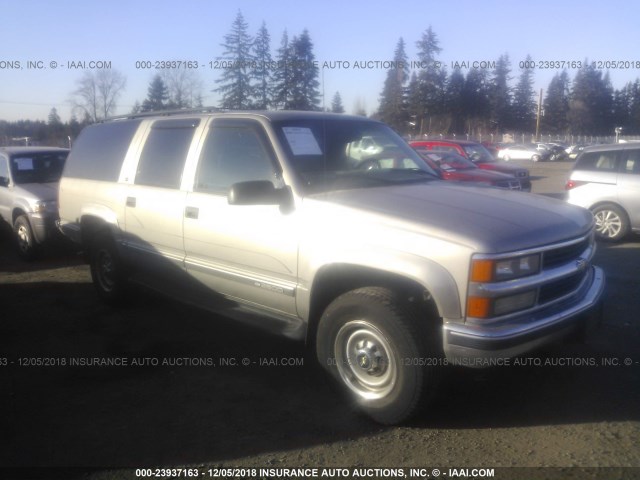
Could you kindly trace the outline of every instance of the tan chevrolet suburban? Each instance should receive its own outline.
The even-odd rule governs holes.
[[[128,282],[140,282],[190,303],[309,342],[322,365],[369,416],[382,423],[398,423],[410,417],[433,394],[443,363],[484,366],[494,359],[515,356],[582,329],[594,321],[605,282],[602,270],[589,264],[594,253],[594,221],[591,212],[553,199],[499,189],[440,181],[408,144],[382,123],[361,117],[309,112],[192,112],[121,117],[90,126],[81,133],[67,161],[60,187],[60,230],[85,247],[97,293],[107,301],[116,301],[126,294]],[[374,137],[381,149],[362,149],[362,141]]]

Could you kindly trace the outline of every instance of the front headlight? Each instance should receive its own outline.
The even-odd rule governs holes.
[[[534,275],[541,271],[541,254],[537,254],[524,255],[502,258],[474,258],[471,263],[470,278],[470,284],[483,284],[506,282]],[[532,290],[514,292],[506,288],[504,294],[496,294],[490,295],[483,292],[482,285],[478,285],[467,299],[467,317],[487,319],[493,317],[497,317],[533,307],[537,299],[537,290]]]
[[[536,274],[540,271],[540,254],[529,255],[496,260],[497,259],[474,259],[472,263],[470,279],[473,282],[496,282],[510,280]]]
[[[57,201],[53,200],[49,201],[39,201],[35,202],[33,210],[35,214],[36,213],[54,212],[57,208]]]

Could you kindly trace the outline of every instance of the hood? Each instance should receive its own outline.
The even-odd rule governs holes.
[[[402,221],[403,227],[463,244],[483,253],[503,253],[537,247],[576,238],[589,232],[593,222],[592,214],[588,210],[557,200],[537,195],[494,188],[471,186],[441,181],[433,181],[427,184],[419,184],[338,191],[310,196],[316,200],[323,201],[379,216],[381,221],[390,224]]]
[[[32,196],[36,200],[48,201],[53,200],[57,200],[58,196],[58,192],[59,182],[54,182],[52,183],[33,183],[17,184],[15,187],[24,191],[28,194]]]
[[[517,165],[512,165],[506,162],[485,162],[481,163],[477,163],[477,166],[481,168],[493,171],[508,172],[514,174],[521,171],[527,171],[526,168],[515,166]]]
[[[450,171],[448,172],[443,172],[444,176],[450,175],[454,179],[459,179],[465,181],[470,181],[493,182],[504,180],[514,180],[514,176],[496,171],[485,170],[478,168]]]

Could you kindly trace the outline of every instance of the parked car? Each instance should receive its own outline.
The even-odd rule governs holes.
[[[435,392],[443,362],[477,367],[490,366],[492,360],[519,355],[571,333],[579,333],[598,319],[597,310],[605,282],[602,270],[590,264],[594,254],[593,217],[588,210],[554,200],[500,189],[462,185],[441,180],[410,146],[386,125],[367,118],[316,112],[204,112],[200,110],[175,114],[137,115],[86,126],[72,148],[60,185],[60,229],[84,247],[97,293],[106,301],[116,302],[129,292],[128,281],[134,279],[191,304],[310,343],[318,360],[361,410],[381,423],[399,423],[414,414]],[[350,144],[372,137],[383,150],[364,159],[348,155]]]
[[[596,233],[599,238],[610,241],[620,241],[631,231],[640,231],[640,144],[625,144],[603,145],[584,149],[577,159],[566,185],[568,192],[568,202],[592,210],[596,221]]]
[[[529,160],[535,162],[548,160],[550,156],[550,151],[542,149],[541,150],[537,149],[536,145],[514,144],[498,151],[498,158],[505,161],[516,160]]]
[[[58,194],[58,184],[69,150],[60,148],[40,147],[1,147],[0,152],[0,219],[10,225],[13,230],[18,253],[24,260],[30,260],[36,255],[40,247],[56,232],[55,223],[58,217],[57,198]]]
[[[549,161],[565,161],[569,159],[569,155],[566,151],[566,146],[560,144],[550,143],[547,144],[550,154]]]
[[[429,151],[419,146],[413,148],[418,152],[431,168],[437,172],[442,179],[453,181],[460,181],[482,183],[501,188],[506,188],[512,190],[523,190],[520,180],[510,175],[480,169],[471,161],[456,153],[449,152]]]
[[[476,142],[453,140],[447,140],[445,141],[421,141],[409,142],[413,148],[431,151],[444,151],[455,152],[470,160],[481,169],[499,172],[513,176],[519,179],[523,191],[531,191],[531,183],[528,169],[510,164],[503,161],[497,161],[494,157],[483,145]]]
[[[590,145],[582,144],[575,144],[566,148],[565,151],[568,154],[571,159],[575,159],[584,149],[585,148],[589,146]]]

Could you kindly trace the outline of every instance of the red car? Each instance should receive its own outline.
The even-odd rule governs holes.
[[[486,148],[482,144],[470,141],[450,140],[432,140],[428,141],[421,141],[409,142],[413,148],[419,147],[430,151],[439,152],[454,152],[470,160],[480,168],[486,170],[490,170],[507,174],[519,178],[525,191],[531,191],[531,184],[529,176],[529,171],[525,168],[514,165],[501,161],[496,160]]]
[[[524,190],[521,181],[513,176],[507,174],[480,169],[472,162],[456,153],[448,152],[429,151],[420,146],[413,147],[430,167],[437,172],[440,177],[445,180],[475,182],[486,183],[496,187],[505,188],[513,190]]]

